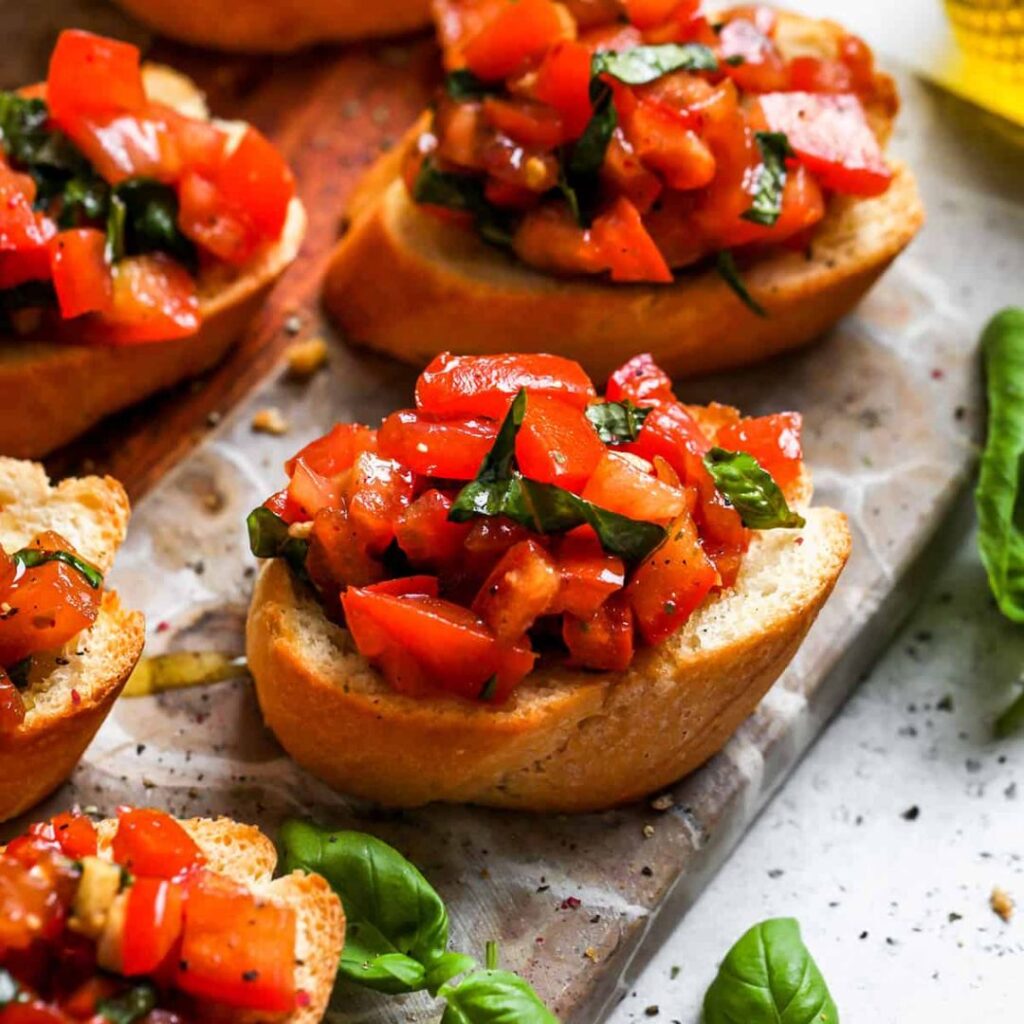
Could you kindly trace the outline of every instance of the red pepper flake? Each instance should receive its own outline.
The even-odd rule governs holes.
[[[311,1005],[311,997],[307,991],[300,989],[295,993],[295,1003],[298,1008],[305,1008]]]
[[[157,624],[156,629],[157,634],[164,633],[170,629],[170,624],[167,620],[162,620]]]
[[[81,704],[81,697],[77,689],[72,689],[71,694],[71,700],[73,705],[77,706]]]
[[[569,896],[560,905],[560,910],[575,909],[581,906],[581,902],[579,898]]]
[[[945,376],[945,371],[940,368],[934,368],[931,372],[931,378],[934,380],[942,380]]]
[[[543,936],[537,936],[535,940],[536,944],[543,944],[545,940]]]

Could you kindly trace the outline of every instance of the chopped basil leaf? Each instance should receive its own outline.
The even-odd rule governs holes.
[[[308,541],[291,536],[288,525],[279,516],[263,505],[253,510],[246,519],[251,554],[259,558],[282,558],[299,578],[305,580],[306,576],[305,564],[308,551]]]
[[[67,551],[62,550],[50,551],[33,548],[26,548],[15,552],[12,556],[13,561],[27,569],[33,568],[47,563],[58,561],[68,565],[80,573],[92,589],[100,589],[103,584],[103,575],[94,565]]]
[[[1019,730],[1024,730],[1024,693],[1021,693],[1013,702],[1002,711],[995,721],[993,730],[996,737],[1002,739],[1014,734]]]
[[[761,163],[756,174],[751,207],[740,215],[743,219],[769,227],[775,224],[782,211],[782,200],[787,177],[786,159],[794,155],[784,132],[756,132],[755,138],[761,153]]]
[[[484,684],[479,695],[479,699],[484,702],[491,701],[494,697],[497,690],[498,679],[496,674],[490,677]]]
[[[0,142],[6,155],[11,161],[32,173],[37,168],[63,172],[68,176],[89,172],[90,168],[84,157],[63,133],[48,127],[49,113],[46,101],[36,98],[24,98],[14,92],[0,92]]]
[[[467,69],[460,69],[447,74],[444,83],[444,88],[447,95],[456,100],[467,100],[480,98],[487,95],[492,95],[496,92],[492,86],[479,78]]]
[[[591,404],[586,411],[586,416],[595,428],[601,440],[610,445],[628,443],[636,440],[643,424],[650,412],[650,408],[640,408],[627,399],[622,402],[607,402]]]
[[[711,475],[717,488],[739,513],[744,526],[753,529],[796,528],[805,526],[804,518],[790,509],[782,492],[772,477],[760,465],[754,457],[744,452],[729,451],[715,446],[704,457],[704,463]]]
[[[134,1024],[156,1008],[156,992],[152,985],[144,983],[137,985],[125,992],[99,1002],[96,1008],[98,1014],[113,1024]]]
[[[32,656],[27,656],[6,669],[8,677],[18,690],[23,690],[28,686],[30,673],[32,664]]]
[[[100,177],[78,176],[67,181],[63,188],[58,222],[61,228],[70,228],[102,222],[107,214],[110,201],[110,188]]]
[[[0,968],[0,1010],[12,1003],[17,1002],[22,1000],[23,996],[21,988],[16,979],[5,968]]]
[[[121,197],[115,194],[110,196],[106,225],[106,243],[105,254],[107,262],[111,264],[119,262],[125,255],[125,237],[127,214],[127,208]]]
[[[511,219],[487,202],[484,192],[484,183],[479,177],[442,171],[429,159],[425,159],[413,187],[412,195],[415,202],[438,206],[470,214],[474,219],[477,230],[484,240],[496,246],[510,247],[512,239]]]
[[[174,189],[153,179],[133,178],[120,183],[113,191],[112,203],[120,202],[124,205],[123,250],[130,255],[158,250],[166,253],[187,267],[194,268],[197,264],[196,247],[178,228],[179,203]]]
[[[745,62],[745,57],[741,54],[734,54],[724,58],[724,62],[731,67],[737,67],[742,66]]]
[[[613,134],[618,123],[618,118],[611,91],[607,84],[596,78],[590,84],[592,115],[580,138],[563,153],[561,174],[559,188],[566,197],[577,220],[582,226],[589,226],[593,218],[599,197],[599,175]]]
[[[593,78],[606,73],[622,82],[631,85],[644,85],[675,71],[717,71],[719,62],[710,47],[695,43],[676,44],[669,43],[664,45],[639,46],[623,51],[606,51],[597,53],[592,57],[591,71]]]
[[[741,300],[750,310],[759,316],[765,317],[768,315],[766,311],[750,294],[743,281],[732,254],[729,250],[722,250],[717,254],[716,267],[718,273]]]

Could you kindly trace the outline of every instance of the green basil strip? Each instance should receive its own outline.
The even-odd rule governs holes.
[[[416,867],[389,845],[369,835],[348,831],[331,832],[306,822],[291,820],[283,825],[280,836],[284,852],[284,871],[300,869],[321,874],[343,901],[347,920],[345,945],[338,973],[359,985],[393,995],[425,989],[434,992],[453,977],[475,966],[474,958],[447,951],[449,927],[447,911],[441,899]]]
[[[511,972],[499,970],[486,970],[471,974],[456,985],[444,985],[439,993],[448,1003],[440,1024],[559,1024],[558,1019],[543,1003],[528,983]]]
[[[606,51],[597,53],[592,57],[591,72],[594,78],[606,73],[628,85],[644,85],[675,71],[718,71],[718,62],[713,50],[701,44],[691,43],[680,44],[669,43],[664,45],[639,46],[623,51]]]
[[[448,96],[456,100],[471,100],[490,95],[495,95],[496,91],[493,86],[479,78],[466,68],[450,72],[446,77],[444,83],[444,89]]]
[[[756,925],[744,934],[728,953],[706,994],[704,1002],[704,1024],[820,1024],[839,1024],[839,1014],[822,974],[802,940],[797,922],[787,918],[767,920]]]
[[[772,226],[777,222],[782,210],[783,195],[787,177],[786,159],[795,156],[784,132],[756,132],[755,139],[761,152],[761,163],[757,172],[751,207],[740,215],[743,219],[768,227]]]
[[[586,411],[586,416],[595,428],[601,440],[610,445],[622,444],[636,441],[643,424],[651,410],[637,406],[627,399],[623,402],[607,402],[590,404]]]
[[[97,1006],[97,1013],[113,1024],[135,1024],[156,1008],[156,991],[150,984],[140,984],[121,994],[99,1002]]]
[[[264,506],[259,506],[250,513],[246,521],[251,554],[259,558],[282,558],[301,579],[306,579],[305,563],[308,550],[308,541],[291,536],[288,525],[276,514]]]
[[[981,345],[985,371],[988,403],[988,430],[975,497],[978,520],[978,546],[992,592],[1002,613],[1014,622],[1024,622],[1024,308],[1006,308],[991,319],[982,334]]]
[[[72,228],[102,222],[108,214],[110,199],[110,187],[99,177],[80,176],[69,179],[63,187],[58,222],[61,228]]]
[[[477,230],[485,241],[500,247],[510,247],[512,239],[511,221],[508,216],[487,202],[484,192],[484,181],[476,176],[442,171],[429,158],[424,160],[413,186],[412,195],[414,202],[438,206],[470,214],[474,219]]]
[[[595,214],[600,196],[600,183],[599,176],[609,145],[618,122],[617,112],[612,99],[612,92],[607,84],[595,78],[590,85],[592,115],[579,139],[563,151],[559,189],[566,198],[577,221],[586,228],[590,225]]]
[[[764,317],[768,315],[766,310],[751,296],[743,281],[732,254],[729,250],[722,250],[717,254],[716,263],[716,270],[723,279],[749,309],[759,316]]]
[[[18,690],[23,690],[28,686],[32,663],[32,656],[28,656],[6,668],[8,677]]]
[[[0,968],[0,1009],[5,1007],[14,1002],[21,1001],[22,997],[22,992],[21,987],[17,981],[6,969]]]
[[[759,530],[778,528],[799,528],[805,525],[804,518],[789,508],[784,495],[771,475],[765,471],[754,457],[745,452],[729,451],[715,446],[704,457],[704,464],[711,475],[717,488],[736,509],[746,527]]]
[[[32,548],[25,548],[14,553],[12,557],[15,562],[27,569],[33,568],[51,562],[58,561],[68,565],[80,573],[92,589],[100,589],[103,584],[103,575],[94,565],[69,552],[61,550],[55,551],[49,551]]]
[[[111,203],[123,203],[123,251],[129,254],[163,251],[190,269],[197,267],[197,251],[195,245],[178,228],[179,202],[174,189],[156,180],[141,177],[127,180],[114,187]]]
[[[7,157],[14,163],[31,172],[39,168],[62,172],[67,176],[86,173],[90,170],[88,162],[65,134],[48,128],[49,114],[47,103],[40,98],[26,98],[12,92],[2,91],[0,95],[0,142]]]
[[[1024,693],[1021,693],[996,719],[993,730],[996,737],[1000,739],[1006,738],[1014,734],[1018,731],[1024,729]]]
[[[108,263],[114,264],[123,259],[126,253],[126,233],[127,207],[119,195],[111,194],[108,208],[106,226],[106,242],[105,255]]]

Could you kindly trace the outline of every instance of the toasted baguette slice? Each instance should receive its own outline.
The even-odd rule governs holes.
[[[198,282],[202,323],[198,334],[173,341],[121,346],[77,345],[40,340],[0,339],[0,454],[29,458],[43,456],[85,431],[105,416],[208,369],[220,361],[259,308],[272,284],[297,255],[305,233],[306,215],[300,200],[293,199],[281,239],[239,270],[221,264],[203,274]],[[163,66],[146,66],[144,78],[148,95],[192,117],[209,116],[203,96],[189,79]]]
[[[26,696],[30,708],[21,727],[10,736],[0,736],[0,820],[6,820],[33,806],[66,780],[112,706],[140,656],[144,642],[144,620],[141,613],[125,610],[115,592],[105,591],[97,621],[59,651],[33,657]],[[41,465],[0,457],[0,546],[11,552],[29,544],[41,530],[55,530],[83,556],[106,573],[112,566],[115,552],[124,538],[129,515],[128,501],[121,484],[110,478],[68,479],[52,487]]]
[[[775,530],[755,535],[735,587],[706,601],[679,632],[659,646],[639,651],[631,667],[622,674],[592,674],[561,667],[537,669],[498,707],[450,698],[418,699],[397,694],[355,649],[348,631],[329,622],[315,599],[277,559],[264,566],[257,580],[247,628],[247,655],[265,720],[292,758],[337,789],[392,806],[413,806],[433,801],[469,802],[528,810],[573,812],[602,809],[641,797],[683,776],[717,752],[786,667],[834,585],[849,555],[850,535],[845,516],[831,509],[812,509],[803,530]]]
[[[225,818],[210,819],[196,818],[180,822],[201,849],[211,869],[247,886],[255,895],[275,904],[292,906],[297,913],[296,970],[296,990],[307,994],[310,1002],[285,1018],[288,1024],[317,1024],[324,1016],[333,986],[344,941],[345,918],[339,898],[321,876],[300,871],[273,880],[278,858],[273,843],[258,828]],[[98,824],[101,853],[107,850],[117,830],[117,821],[109,819]],[[252,1014],[227,1010],[211,1019],[250,1021],[260,1019]]]
[[[675,377],[696,375],[753,363],[813,341],[849,311],[920,229],[924,214],[914,177],[905,165],[893,161],[894,179],[886,194],[872,198],[834,197],[812,240],[811,254],[781,250],[760,255],[742,274],[749,293],[768,313],[762,318],[747,308],[714,269],[684,271],[672,285],[620,285],[596,278],[562,278],[544,274],[485,244],[473,233],[417,209],[398,176],[402,150],[427,126],[421,119],[399,149],[382,157],[352,197],[348,213],[351,228],[332,253],[325,280],[324,300],[329,311],[351,340],[417,365],[426,364],[440,349],[456,352],[553,351],[580,361],[594,378],[601,379],[639,348],[652,353],[658,364]],[[788,54],[832,54],[843,31],[838,25],[780,13],[778,44]],[[879,98],[866,112],[878,137],[888,139],[898,101],[891,78],[879,75]]]
[[[158,32],[192,44],[235,52],[274,53],[290,52],[316,43],[337,42],[405,33],[426,26],[430,21],[429,0],[378,0],[374,4],[361,0],[239,0],[217,7],[202,3],[176,2],[172,0],[117,0],[121,7]]]

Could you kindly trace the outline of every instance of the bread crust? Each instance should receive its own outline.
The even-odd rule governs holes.
[[[398,149],[381,158],[354,193],[349,207],[350,230],[334,249],[325,278],[324,305],[350,340],[416,365],[424,365],[440,350],[467,353],[552,350],[580,361],[595,379],[605,377],[641,344],[674,377],[693,376],[747,365],[812,342],[850,310],[919,230],[925,216],[914,177],[907,166],[893,161],[894,179],[888,191],[877,198],[834,197],[812,240],[811,253],[774,250],[752,259],[742,272],[749,293],[768,313],[762,318],[746,307],[714,269],[687,271],[670,285],[621,285],[594,278],[560,278],[537,271],[484,243],[475,234],[426,214],[413,204],[398,176],[403,148],[427,126],[421,118]],[[829,52],[844,32],[838,25],[782,13],[779,25],[780,44],[788,53]],[[873,128],[882,140],[888,138],[898,103],[892,79],[878,75],[878,97],[866,110]]]
[[[306,214],[297,197],[291,203],[281,239],[238,271],[219,265],[203,275],[198,282],[202,323],[197,334],[184,338],[142,345],[106,346],[49,342],[41,338],[0,340],[0,454],[29,459],[44,456],[80,434],[111,413],[131,405],[156,392],[200,374],[217,364],[256,314],[275,281],[297,255],[305,233]],[[166,68],[149,66],[144,70],[148,94],[191,116],[205,116],[203,96],[189,79]]]
[[[373,3],[357,0],[235,0],[229,4],[217,6],[200,3],[182,3],[175,0],[117,0],[120,6],[144,23],[162,34],[196,45],[235,52],[272,53],[290,52],[316,43],[339,42],[406,33],[427,25],[430,19],[429,0],[377,0]]]
[[[641,797],[688,773],[718,751],[785,668],[833,587],[848,557],[851,537],[844,515],[829,509],[810,510],[804,531],[778,531],[757,535],[734,588],[706,602],[680,632],[658,647],[641,650],[625,674],[590,673],[545,666],[528,676],[505,705],[497,707],[450,698],[416,699],[396,694],[356,650],[347,631],[328,622],[311,594],[276,559],[263,567],[256,584],[247,626],[247,653],[264,719],[297,763],[339,790],[392,806],[414,806],[433,801],[468,802],[526,810],[576,812],[603,809]]]

